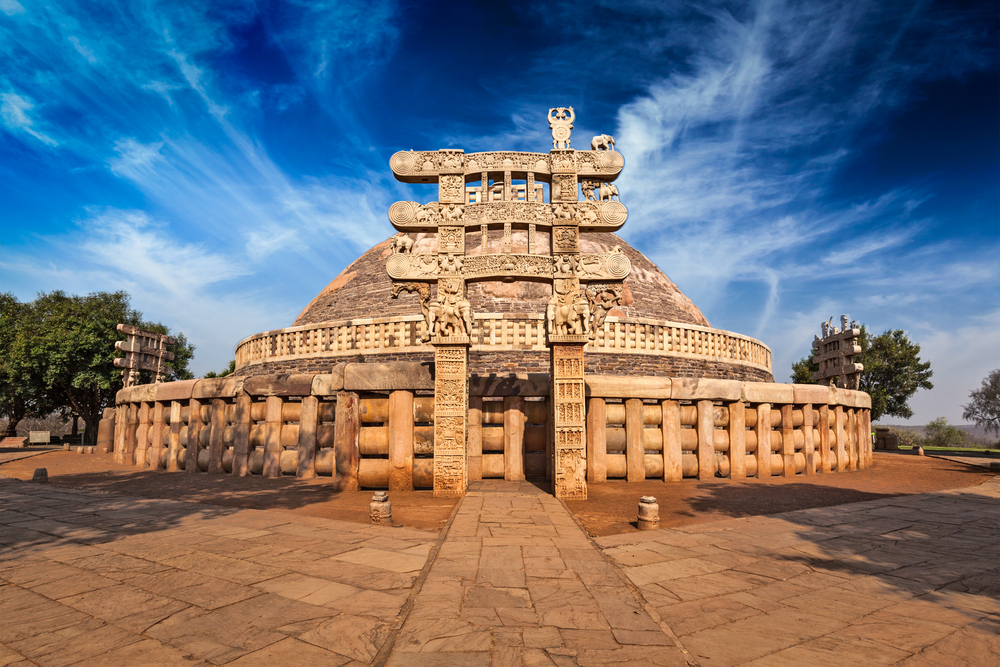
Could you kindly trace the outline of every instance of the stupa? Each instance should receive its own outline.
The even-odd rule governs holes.
[[[712,328],[698,309],[656,265],[615,235],[629,216],[615,183],[626,163],[610,135],[594,136],[588,151],[571,148],[572,107],[549,109],[552,149],[544,153],[503,151],[467,153],[459,149],[397,152],[388,163],[400,182],[437,184],[437,202],[396,201],[387,214],[398,233],[365,253],[334,279],[301,313],[292,326],[251,336],[238,343],[234,377],[125,389],[119,401],[116,452],[141,464],[218,472],[339,476],[348,487],[433,488],[436,495],[463,495],[470,478],[549,478],[558,498],[586,498],[588,484],[619,477],[629,480],[810,474],[863,467],[869,462],[868,395],[834,387],[773,384],[770,348],[751,337]],[[175,443],[162,430],[169,422]]]

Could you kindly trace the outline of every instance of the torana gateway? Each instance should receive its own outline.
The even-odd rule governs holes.
[[[549,153],[436,151],[399,151],[389,161],[395,177],[402,182],[438,184],[438,201],[393,203],[387,215],[399,234],[367,251],[321,292],[290,327],[252,336],[238,343],[234,376],[123,388],[103,430],[121,463],[198,473],[328,476],[340,488],[433,489],[436,496],[462,496],[470,479],[549,479],[558,498],[586,499],[587,485],[617,478],[629,481],[815,475],[871,466],[870,396],[837,386],[773,384],[770,349],[750,337],[711,328],[702,314],[653,263],[612,233],[625,225],[628,212],[614,183],[626,163],[610,135],[594,136],[589,150],[571,149],[572,107],[549,110],[552,147]]]

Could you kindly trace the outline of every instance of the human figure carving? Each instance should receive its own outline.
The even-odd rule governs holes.
[[[592,319],[590,327],[590,337],[594,339],[597,331],[601,329],[610,310],[620,303],[622,296],[620,292],[607,289],[593,296],[588,291],[586,294],[589,304]]]
[[[435,336],[441,337],[468,336],[472,327],[471,304],[456,291],[442,289],[435,302],[430,307],[429,330]]]
[[[553,294],[548,301],[546,314],[550,335],[584,335],[589,333],[590,307],[587,299],[578,287],[574,288],[571,280],[555,280]]]
[[[589,180],[583,180],[581,183],[581,188],[584,196],[587,201],[597,201],[594,191],[597,186],[597,182]]]
[[[599,191],[599,201],[612,201],[614,197],[620,200],[618,189],[616,185],[608,183],[601,183]]]
[[[591,144],[591,150],[597,151],[602,148],[605,150],[614,150],[615,142],[614,138],[610,135],[604,134],[593,137]]]

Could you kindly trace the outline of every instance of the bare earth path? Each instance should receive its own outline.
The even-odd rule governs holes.
[[[379,527],[290,513],[128,496],[0,479],[0,665],[297,665],[704,665],[996,665],[1000,657],[1000,480],[956,490],[884,498],[773,515],[720,520],[590,539],[562,503],[526,483],[484,482],[471,487],[444,532]]]

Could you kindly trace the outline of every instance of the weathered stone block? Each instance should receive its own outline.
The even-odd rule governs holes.
[[[755,403],[790,404],[794,402],[794,390],[793,386],[789,384],[744,382],[742,386],[742,400],[749,403]]]
[[[173,382],[161,383],[150,386],[155,386],[155,400],[160,401],[175,401],[186,400],[191,398],[194,387],[199,380],[193,379]]]
[[[161,385],[153,384],[149,384],[145,385],[140,385],[130,388],[129,402],[151,402],[158,399],[156,399],[157,388]]]
[[[794,392],[794,403],[799,404],[828,404],[830,397],[830,392],[829,387],[822,385],[798,384],[791,384]]]
[[[246,379],[244,385],[244,391],[253,396],[307,396],[311,394],[313,379],[313,374],[292,374],[290,375],[275,375],[251,377]]]
[[[675,400],[727,400],[731,401],[740,400],[742,393],[742,383],[738,381],[697,378],[673,378],[671,384],[671,398]]]
[[[424,362],[393,362],[391,363],[357,363],[347,364],[344,370],[344,390],[349,391],[384,391],[430,389],[434,388],[432,365]]]
[[[507,375],[473,375],[470,379],[470,395],[477,396],[548,396],[550,391],[550,377],[548,373],[519,373]]]
[[[586,396],[603,397],[649,399],[669,399],[671,395],[672,382],[671,378],[661,377],[596,376],[587,377]]]
[[[222,398],[235,396],[243,388],[244,378],[229,377],[215,378],[210,378],[199,380],[192,391],[192,398],[197,399],[203,399]]]
[[[315,396],[323,396],[327,397],[336,395],[336,393],[343,390],[343,367],[339,374],[318,374],[313,377],[311,389],[311,394]]]

